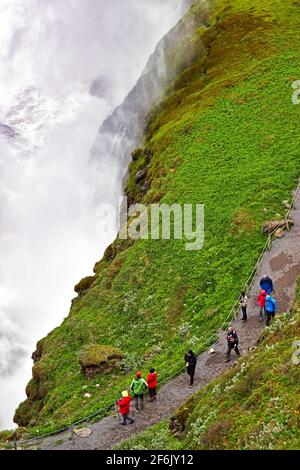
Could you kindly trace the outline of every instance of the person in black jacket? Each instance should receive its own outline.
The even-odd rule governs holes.
[[[234,350],[238,356],[240,356],[240,352],[238,348],[239,341],[237,333],[234,329],[233,327],[229,327],[227,331],[227,341],[228,349],[227,347],[226,361],[224,362],[230,362],[231,352],[234,348]]]
[[[194,382],[194,378],[197,361],[197,357],[193,352],[192,350],[189,350],[187,354],[186,353],[185,358],[187,373],[190,377],[190,385],[188,386],[192,387]]]

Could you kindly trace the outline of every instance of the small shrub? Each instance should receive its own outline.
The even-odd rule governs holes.
[[[206,449],[211,449],[216,450],[224,448],[224,439],[231,429],[234,424],[232,420],[228,419],[221,420],[216,422],[211,426],[209,428],[201,438],[199,442],[200,447],[204,447]]]

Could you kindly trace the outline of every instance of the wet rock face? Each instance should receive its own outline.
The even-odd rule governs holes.
[[[145,168],[137,172],[136,176],[135,177],[135,182],[138,184],[145,180],[147,173],[147,169]]]
[[[82,371],[88,379],[93,379],[96,375],[101,374],[105,374],[110,373],[117,369],[121,369],[121,362],[124,356],[121,352],[116,349],[109,346],[99,345],[89,345],[84,349],[80,355],[79,361]]]

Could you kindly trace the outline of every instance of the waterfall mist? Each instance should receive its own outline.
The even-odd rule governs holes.
[[[116,201],[120,194],[122,173],[117,159],[110,163],[109,158],[95,165],[91,164],[90,149],[97,149],[99,126],[123,100],[135,83],[159,40],[179,19],[190,0],[16,0],[0,0],[0,200],[0,428],[11,427],[14,409],[25,397],[24,388],[31,374],[31,354],[37,341],[60,323],[68,313],[75,283],[91,272],[93,265],[102,255],[105,248],[115,237],[117,226],[99,236],[97,208],[101,202]]]

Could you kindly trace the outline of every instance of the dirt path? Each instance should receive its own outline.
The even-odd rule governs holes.
[[[90,450],[111,449],[134,433],[141,431],[171,415],[187,397],[203,387],[221,374],[233,364],[224,363],[224,352],[226,348],[225,334],[223,330],[214,346],[216,353],[211,355],[205,351],[198,359],[194,388],[189,389],[187,375],[183,373],[165,385],[160,389],[158,399],[154,404],[146,403],[146,411],[135,416],[136,421],[133,425],[124,427],[120,425],[116,416],[109,416],[92,425],[87,425],[93,432],[88,438],[74,437],[74,443],[70,437],[70,431],[55,436],[47,439],[38,445],[38,449],[47,449],[68,450],[75,449]],[[295,223],[294,228],[281,239],[275,240],[270,251],[266,252],[253,283],[250,293],[249,321],[245,324],[238,320],[231,323],[239,333],[241,350],[245,355],[250,347],[254,345],[259,337],[264,324],[258,322],[256,299],[259,280],[264,273],[270,274],[275,282],[276,295],[279,305],[279,312],[288,311],[292,306],[295,296],[297,278],[300,274],[300,191],[296,199],[296,208],[293,212],[292,217]]]

